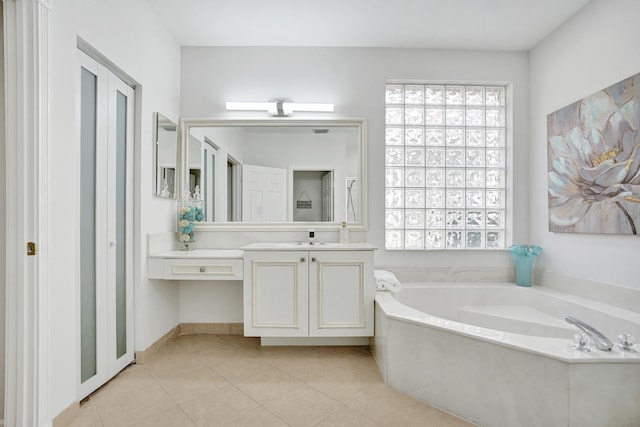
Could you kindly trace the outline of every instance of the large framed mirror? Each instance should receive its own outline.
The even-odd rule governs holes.
[[[154,195],[162,197],[174,198],[176,194],[177,174],[178,138],[177,125],[165,116],[156,112],[153,119],[154,141]]]
[[[293,119],[289,118],[253,119],[180,119],[181,163],[180,188],[193,194],[197,192],[205,203],[205,222],[198,225],[198,229],[217,228],[242,230],[253,229],[283,229],[298,230],[312,227],[334,229],[343,221],[347,221],[351,229],[366,229],[366,161],[365,119]]]

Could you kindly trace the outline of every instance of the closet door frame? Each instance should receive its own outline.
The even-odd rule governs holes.
[[[2,4],[4,20],[5,89],[6,203],[13,208],[6,211],[6,233],[6,273],[5,402],[4,425],[47,425],[50,421],[50,359],[51,345],[50,341],[49,282],[49,192],[50,60],[50,25],[51,0],[24,1],[4,0]],[[35,253],[26,253],[27,242],[35,243]]]
[[[134,267],[133,262],[134,234],[133,230],[134,188],[134,109],[135,91],[106,67],[82,51],[78,50],[78,72],[77,81],[80,85],[82,67],[97,77],[96,96],[97,106],[96,110],[95,221],[96,233],[95,237],[96,315],[96,374],[82,382],[81,369],[82,354],[81,337],[81,291],[80,269],[77,274],[79,287],[78,294],[78,318],[77,335],[79,353],[78,362],[78,400],[82,399],[105,383],[134,360],[133,293]],[[125,151],[126,155],[125,174],[125,228],[127,236],[124,243],[116,241],[116,155],[117,143],[116,139],[117,97],[118,91],[126,97],[126,134]],[[116,358],[116,290],[115,286],[116,256],[117,246],[124,244],[125,255],[126,351],[122,356]],[[77,97],[78,112],[77,123],[77,136],[80,148],[80,125],[81,121],[80,100],[81,92],[78,86]]]

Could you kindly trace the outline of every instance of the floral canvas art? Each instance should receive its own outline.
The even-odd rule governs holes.
[[[548,145],[548,176],[549,230],[555,232],[599,233],[616,234],[636,234],[640,225],[640,74],[636,74],[592,95],[550,114],[547,119]]]

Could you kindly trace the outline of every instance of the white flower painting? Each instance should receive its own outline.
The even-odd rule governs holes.
[[[602,233],[617,234],[637,234],[640,223],[640,74],[636,74],[599,92],[548,115],[548,176],[549,230],[555,232]]]

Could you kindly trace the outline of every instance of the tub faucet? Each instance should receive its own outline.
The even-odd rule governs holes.
[[[582,321],[571,316],[566,316],[565,319],[567,323],[574,325],[580,329],[585,333],[590,336],[593,341],[595,345],[599,350],[606,351],[612,351],[613,343],[599,331],[593,327],[586,323]]]

